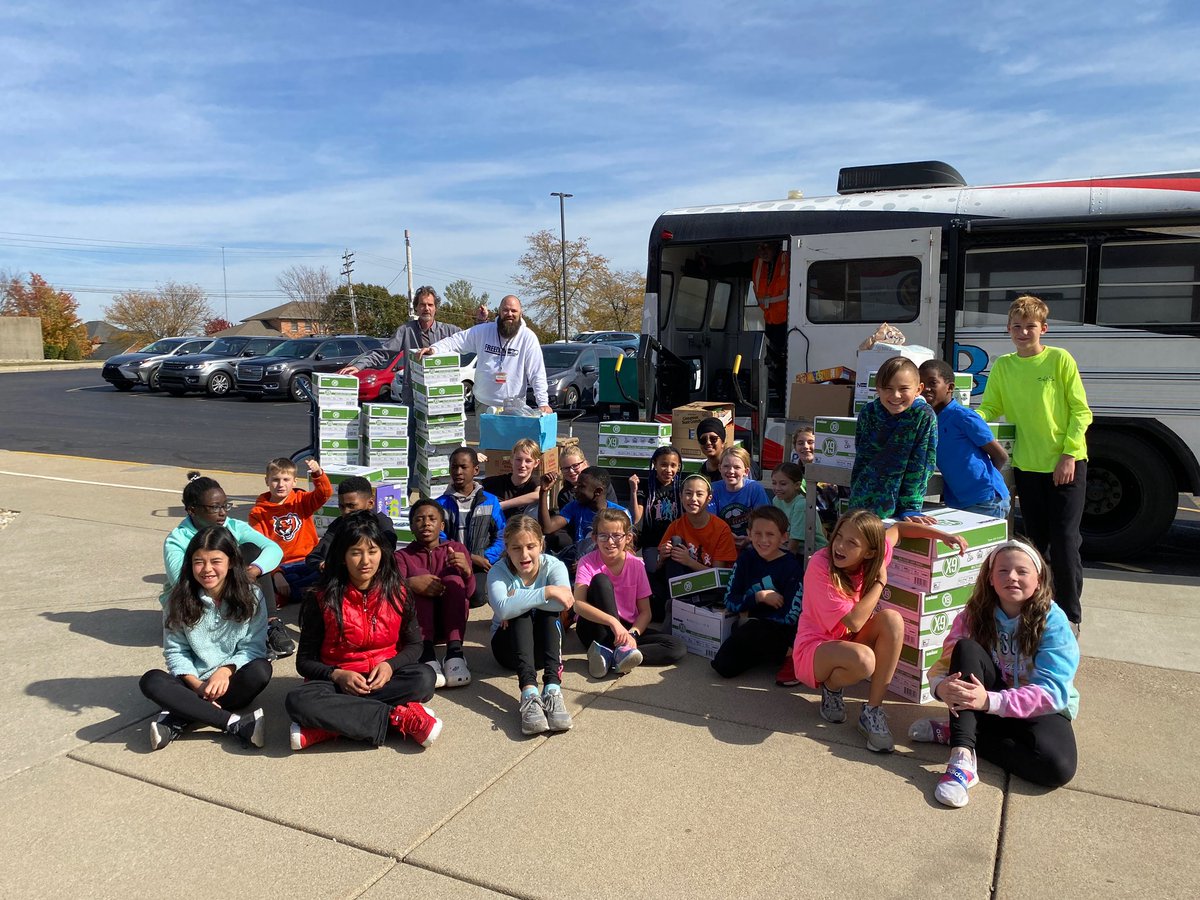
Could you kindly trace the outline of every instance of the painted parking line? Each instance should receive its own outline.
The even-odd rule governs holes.
[[[69,478],[0,470],[0,475],[29,478],[84,485],[101,486],[173,494],[179,494],[178,489],[159,488],[146,486],[122,484]]]
[[[68,393],[82,391],[99,390],[110,390],[112,386],[105,384],[103,385],[95,385],[83,386],[64,390]]]

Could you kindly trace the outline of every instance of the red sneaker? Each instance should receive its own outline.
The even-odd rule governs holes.
[[[443,724],[429,709],[419,702],[396,705],[392,710],[389,717],[391,726],[402,735],[410,738],[423,747],[427,747],[433,743],[439,735]]]
[[[795,674],[793,656],[789,651],[776,675],[776,685],[784,687],[790,687],[798,685],[800,681]]]
[[[290,741],[292,750],[297,751],[339,737],[338,733],[330,730],[313,727],[305,727],[296,722],[292,722],[290,728]]]

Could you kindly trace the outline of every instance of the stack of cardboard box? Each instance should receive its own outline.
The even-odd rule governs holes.
[[[559,470],[559,455],[561,447],[566,447],[558,439],[558,416],[554,413],[525,416],[484,413],[480,417],[480,451],[487,456],[485,471],[486,475],[507,474],[512,471],[511,463],[513,446],[520,440],[528,439],[537,444],[542,454],[542,465],[537,477],[543,474],[556,474]]]
[[[317,459],[324,465],[358,464],[360,456],[360,413],[358,401],[358,378],[351,376],[322,373],[316,373],[313,377],[313,386],[317,401],[318,430]]]
[[[396,404],[367,403],[362,408],[362,464],[383,469],[383,482],[407,484],[410,474],[408,467],[408,426],[410,411],[408,407]]]
[[[383,472],[381,468],[354,464],[323,464],[323,468],[333,487],[333,495],[314,515],[314,522],[319,532],[323,532],[339,515],[337,504],[338,485],[349,477],[356,476],[364,477],[373,487],[377,487],[383,483]]]
[[[668,580],[671,599],[671,633],[683,640],[689,652],[710,659],[714,658],[722,643],[729,637],[737,615],[727,611],[724,605],[724,593],[731,580],[732,569],[710,568],[688,573]]]
[[[970,597],[984,561],[993,548],[1008,538],[1007,521],[944,507],[925,511],[937,520],[937,528],[963,537],[969,548],[961,557],[956,549],[940,541],[923,538],[902,538],[895,547],[880,607],[895,609],[904,619],[904,638],[900,662],[889,689],[894,693],[916,703],[926,703],[933,699],[929,689],[928,672],[941,656],[943,642],[955,618],[961,614]]]
[[[672,424],[648,422],[604,421],[599,424],[597,465],[609,469],[629,470],[641,474],[647,470],[652,456],[657,447],[672,444]]]
[[[814,464],[847,469],[853,469],[856,448],[856,433],[857,419],[853,417],[830,417],[818,416],[814,423],[815,438]],[[986,423],[1001,445],[1011,455],[1016,440],[1015,425],[1008,423]]]
[[[416,443],[415,465],[416,487],[421,494],[435,497],[441,495],[449,483],[449,455],[465,442],[465,417],[463,389],[460,372],[460,361],[457,354],[441,354],[415,359],[407,367],[407,374],[412,380]]]

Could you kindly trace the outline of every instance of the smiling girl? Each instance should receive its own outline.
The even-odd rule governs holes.
[[[443,723],[421,703],[433,697],[436,676],[430,667],[419,662],[423,640],[415,609],[397,569],[394,553],[383,551],[386,541],[373,511],[359,511],[346,516],[344,526],[330,548],[316,596],[304,604],[296,670],[307,681],[287,694],[285,704],[292,721],[290,746],[296,751],[340,735],[381,746],[390,728],[426,748],[439,736]]]
[[[164,710],[150,725],[150,749],[158,751],[194,723],[208,725],[238,737],[245,746],[263,747],[262,708],[244,716],[229,711],[246,708],[268,684],[272,674],[266,647],[266,605],[259,590],[250,582],[233,536],[222,526],[208,526],[195,533],[184,553],[182,577],[171,588],[164,610],[164,655],[168,669],[145,672],[139,684],[142,693]]]
[[[1070,782],[1076,770],[1077,750],[1071,722],[1078,712],[1079,696],[1073,681],[1079,665],[1079,648],[1065,613],[1051,598],[1052,577],[1038,550],[1021,541],[1011,540],[999,545],[985,561],[966,609],[953,621],[942,655],[929,674],[933,693],[949,707],[950,720],[920,719],[910,727],[910,738],[951,745],[948,767],[937,783],[934,796],[944,805],[959,807],[968,804],[968,791],[978,780],[976,754],[1035,784],[1054,788]]]
[[[722,452],[720,459],[720,470],[722,478],[712,486],[713,495],[710,505],[714,512],[729,525],[734,537],[736,547],[740,550],[749,544],[748,532],[750,511],[772,503],[761,483],[749,479],[751,462],[749,454],[742,447],[731,447]]]
[[[919,523],[901,522],[889,526],[868,510],[854,510],[840,518],[835,527],[828,547],[818,550],[811,558],[804,576],[803,603],[793,649],[794,673],[807,686],[821,689],[821,717],[832,724],[844,723],[846,716],[843,688],[870,679],[869,695],[858,720],[858,730],[867,738],[867,748],[877,752],[892,752],[894,745],[881,702],[898,663],[903,636],[903,619],[894,609],[876,610],[887,583],[887,569],[895,543],[901,537],[931,537],[958,548],[960,553],[967,547],[962,538]]]
[[[708,511],[711,498],[711,489],[707,478],[702,475],[691,475],[683,480],[681,487],[681,502],[684,514],[669,526],[659,547],[659,553],[664,562],[664,569],[668,578],[711,567],[731,567],[738,556],[732,533],[725,522]]]

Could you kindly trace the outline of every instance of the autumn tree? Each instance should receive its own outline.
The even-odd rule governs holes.
[[[198,333],[215,316],[204,291],[197,285],[170,281],[157,287],[156,291],[130,290],[117,296],[112,303],[104,309],[106,319],[109,323],[120,327],[144,342],[170,336],[178,336]]]
[[[527,318],[544,329],[563,337],[576,330],[578,312],[584,299],[589,295],[598,277],[602,277],[608,271],[608,259],[591,251],[586,237],[566,241],[566,304],[562,304],[562,256],[563,244],[557,236],[548,229],[527,236],[527,251],[516,261],[520,272],[514,276],[514,283],[520,287],[523,309]]]
[[[408,311],[410,307],[407,297],[403,295],[393,295],[383,285],[355,284],[353,288],[359,335],[390,336],[409,319]],[[347,287],[343,285],[330,294],[321,308],[320,319],[330,329],[330,333],[355,333],[353,316]]]
[[[640,332],[645,290],[645,277],[633,270],[611,272],[606,269],[597,273],[588,295],[577,312],[572,315],[573,327],[579,330]]]
[[[91,353],[92,349],[85,327],[78,316],[78,304],[71,293],[54,289],[40,274],[30,273],[28,283],[20,276],[11,273],[0,276],[0,316],[38,317],[41,321],[44,352],[48,358],[79,359]]]
[[[489,302],[489,292],[476,295],[471,282],[465,279],[459,279],[448,284],[443,291],[443,301],[438,312],[438,320],[466,329],[476,324],[476,311],[481,303],[487,306]]]
[[[222,317],[217,317],[212,319],[204,324],[204,335],[209,336],[214,335],[229,328],[233,327],[233,323]]]
[[[334,279],[325,267],[316,268],[305,265],[293,265],[278,275],[276,281],[278,288],[287,296],[288,300],[299,305],[299,311],[301,316],[323,326],[326,324],[321,317],[327,301],[335,289]]]

